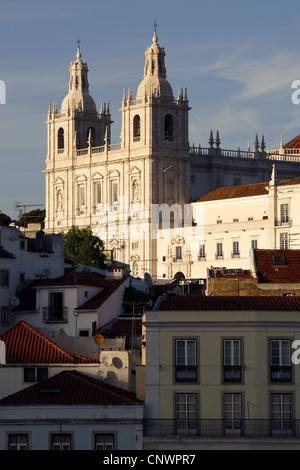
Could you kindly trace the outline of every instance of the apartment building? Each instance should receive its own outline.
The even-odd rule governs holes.
[[[299,297],[208,297],[190,294],[178,296],[165,295],[152,311],[147,311],[144,318],[146,359],[145,398],[145,449],[262,449],[294,449],[299,447],[300,423],[299,390],[300,370],[297,345],[300,338]]]

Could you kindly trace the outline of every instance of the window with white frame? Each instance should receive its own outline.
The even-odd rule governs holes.
[[[115,449],[115,437],[113,433],[112,434],[106,433],[95,433],[95,450],[106,450],[110,451]]]
[[[60,434],[52,434],[51,439],[51,450],[71,450],[71,438],[72,438],[71,434],[66,433],[62,433]]]
[[[270,382],[292,382],[291,352],[291,339],[270,339]]]
[[[175,382],[193,382],[197,381],[197,361],[196,359],[197,343],[195,339],[177,339],[175,342]]]
[[[197,429],[198,409],[198,399],[196,393],[176,393],[175,398],[176,428],[178,432],[183,432],[192,433]]]
[[[223,378],[224,382],[241,382],[242,378],[241,361],[241,339],[223,339]]]
[[[24,434],[9,434],[8,437],[8,450],[28,450],[28,434],[22,433]]]
[[[289,248],[289,246],[288,233],[286,232],[282,233],[280,233],[280,249],[284,250]]]
[[[281,204],[280,209],[281,219],[281,223],[284,224],[288,223],[289,221],[289,207],[287,203],[283,204]]]
[[[251,249],[257,249],[258,245],[258,243],[256,239],[252,239],[254,240],[251,240]]]
[[[288,434],[292,432],[293,405],[292,394],[290,393],[271,393],[271,413],[272,433],[277,434]]]
[[[200,245],[199,252],[198,260],[205,260],[206,256],[205,247],[204,243],[203,245]]]
[[[222,259],[223,257],[223,246],[222,242],[218,242],[216,245],[216,259]]]
[[[224,393],[224,409],[225,431],[228,432],[240,432],[241,428],[242,410],[242,395],[239,393]]]
[[[233,250],[232,254],[235,258],[240,256],[239,241],[233,241]]]
[[[182,248],[181,246],[177,246],[176,249],[176,261],[180,261],[182,258]]]

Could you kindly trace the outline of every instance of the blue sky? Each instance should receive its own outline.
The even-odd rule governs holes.
[[[0,0],[0,28],[1,56],[0,79],[6,84],[6,104],[0,104],[0,209],[12,217],[17,216],[14,207],[16,201],[26,206],[45,203],[44,175],[47,135],[45,122],[49,103],[55,101],[59,108],[68,88],[70,62],[75,58],[77,42],[80,38],[82,58],[88,62],[90,91],[99,109],[101,100],[109,101],[113,121],[112,132],[112,143],[118,143],[121,129],[120,111],[123,89],[132,88],[134,97],[138,85],[143,78],[144,54],[153,37],[153,22],[157,22],[158,43],[165,46],[167,75],[176,96],[178,87],[187,88],[191,108],[189,134],[190,144],[208,146],[209,130],[219,130],[222,148],[247,150],[248,138],[252,149],[255,134],[264,134],[267,148],[278,148],[282,135],[284,143],[300,133],[300,107],[291,102],[292,82],[300,79],[299,6],[296,0],[277,1],[197,0],[112,0],[108,1],[96,0],[50,0]]]

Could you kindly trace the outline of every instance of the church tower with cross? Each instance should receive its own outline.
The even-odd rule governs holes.
[[[45,172],[46,184],[46,209],[45,232],[66,232],[74,225],[81,227],[89,226],[104,242],[107,250],[114,253],[114,258],[131,266],[132,275],[142,277],[147,272],[155,279],[158,258],[157,239],[153,231],[152,207],[164,205],[171,209],[173,205],[182,206],[190,199],[190,161],[188,135],[188,117],[189,107],[186,90],[179,88],[176,99],[167,78],[164,47],[159,45],[155,22],[152,43],[145,51],[144,73],[134,98],[131,90],[123,90],[121,136],[121,142],[113,144],[110,140],[112,122],[108,103],[101,103],[99,112],[89,92],[88,71],[87,63],[82,60],[79,42],[75,61],[71,62],[69,88],[59,111],[56,104],[49,105],[47,124],[48,132],[48,149]],[[171,210],[170,217],[175,217]]]

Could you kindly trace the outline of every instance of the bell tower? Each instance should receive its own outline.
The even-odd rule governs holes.
[[[111,116],[109,109],[109,103],[102,104],[98,114],[95,102],[89,92],[88,69],[87,63],[82,60],[80,48],[80,41],[78,41],[76,57],[70,65],[70,75],[68,92],[62,102],[60,112],[56,103],[50,103],[46,122],[47,128],[47,147],[46,168],[44,172],[46,176],[46,212],[45,229],[53,232],[69,228],[74,224],[78,213],[78,196],[75,192],[74,180],[79,161],[78,156],[86,154],[88,148],[99,147],[110,143]],[[83,193],[82,198],[86,199],[88,195]],[[83,212],[88,210],[82,208]]]

